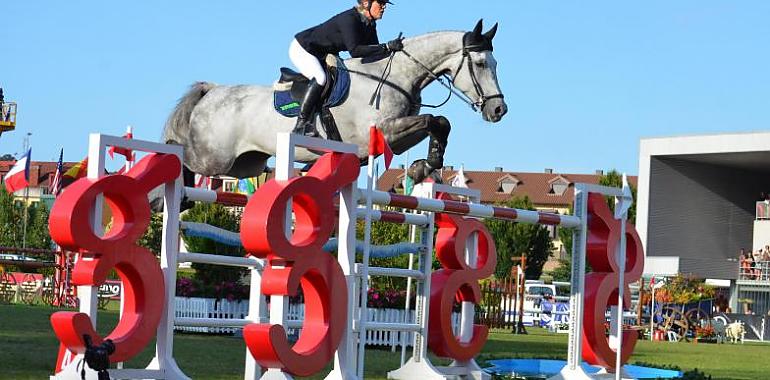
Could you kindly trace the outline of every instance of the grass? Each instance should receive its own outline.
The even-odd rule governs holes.
[[[45,378],[53,372],[58,344],[49,324],[49,317],[56,309],[40,306],[0,305],[0,379],[36,379]],[[675,365],[685,370],[697,369],[711,375],[716,379],[766,379],[770,370],[770,344],[748,343],[743,345],[675,343],[640,341],[630,362],[643,362],[658,365]],[[180,367],[190,376],[197,379],[242,379],[245,354],[245,346],[242,339],[233,337],[186,334],[176,334],[175,351]],[[479,359],[482,364],[487,360],[511,358],[533,358],[566,359],[566,335],[549,334],[537,329],[529,329],[530,335],[513,335],[506,331],[493,331]],[[399,366],[400,354],[378,349],[368,349],[366,361],[367,365],[365,378],[384,379],[387,372]],[[100,332],[109,331],[117,322],[117,314],[113,309],[99,313]],[[125,368],[136,368],[146,366],[154,352],[151,346],[137,358],[127,364]],[[323,374],[312,378],[321,379]]]

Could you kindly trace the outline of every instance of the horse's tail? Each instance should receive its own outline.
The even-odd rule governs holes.
[[[184,96],[179,101],[173,112],[167,121],[164,129],[163,140],[166,143],[175,143],[183,145],[189,135],[189,125],[190,117],[194,108],[201,99],[212,89],[217,85],[207,82],[196,82]]]

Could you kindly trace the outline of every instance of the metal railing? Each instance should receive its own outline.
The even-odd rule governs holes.
[[[0,109],[0,122],[3,122],[12,124],[16,124],[16,111],[17,107],[16,103],[11,102],[9,103],[3,103]]]
[[[739,280],[754,281],[770,281],[770,261],[746,261],[742,260],[739,264]]]

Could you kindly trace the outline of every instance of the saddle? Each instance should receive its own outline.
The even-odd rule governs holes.
[[[342,59],[334,55],[328,55],[323,63],[327,75],[327,79],[321,100],[320,120],[328,139],[340,141],[342,140],[333,117],[329,109],[343,103],[347,98],[350,86],[350,76]],[[274,83],[274,107],[277,112],[286,117],[294,118],[298,116],[303,98],[310,81],[307,77],[289,68],[284,67],[280,68],[280,79]]]

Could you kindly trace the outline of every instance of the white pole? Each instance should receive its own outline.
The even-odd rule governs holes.
[[[617,311],[618,315],[617,326],[617,342],[616,359],[615,376],[616,380],[620,380],[621,376],[622,356],[623,326],[623,316],[624,278],[626,255],[625,249],[626,241],[626,225],[625,214],[620,220],[621,224],[620,247],[618,254],[618,264],[619,269],[618,280],[619,284],[618,293],[618,304]]]
[[[407,277],[407,282],[405,306],[405,310],[403,323],[410,323],[411,294],[412,282],[412,277]],[[401,335],[401,343],[402,347],[401,354],[401,367],[405,364],[406,360],[407,340],[409,333],[403,332]],[[410,242],[416,243],[416,232],[417,226],[411,225],[409,226]],[[409,255],[408,270],[414,270],[414,253],[410,252]],[[420,241],[423,245],[424,242]]]
[[[620,221],[621,225],[620,236],[619,249],[617,253],[618,267],[618,278],[617,337],[615,376],[616,380],[621,380],[622,364],[623,317],[624,280],[626,256],[626,222],[628,211],[632,201],[631,194],[626,175],[623,173],[623,196],[616,197],[615,212],[615,218]]]
[[[368,292],[369,287],[368,276],[371,238],[371,229],[372,193],[374,177],[374,156],[370,154],[368,158],[367,177],[366,210],[365,221],[364,248],[361,269],[361,282],[358,333],[359,338],[357,368],[356,374],[359,378],[363,378],[366,332]]]
[[[653,340],[654,330],[654,323],[655,301],[655,284],[654,277],[652,277],[651,282],[651,299],[650,320],[650,338],[651,342]]]
[[[123,283],[121,278],[120,283],[120,288],[121,290],[119,300],[119,315],[121,319],[124,313],[125,299],[123,289]],[[128,173],[133,166],[133,161],[129,160],[132,158],[129,156],[125,157],[126,161],[124,173]],[[132,127],[128,124],[126,132],[127,135],[132,135]],[[116,364],[118,369],[123,369],[124,366],[124,362],[120,362]]]

